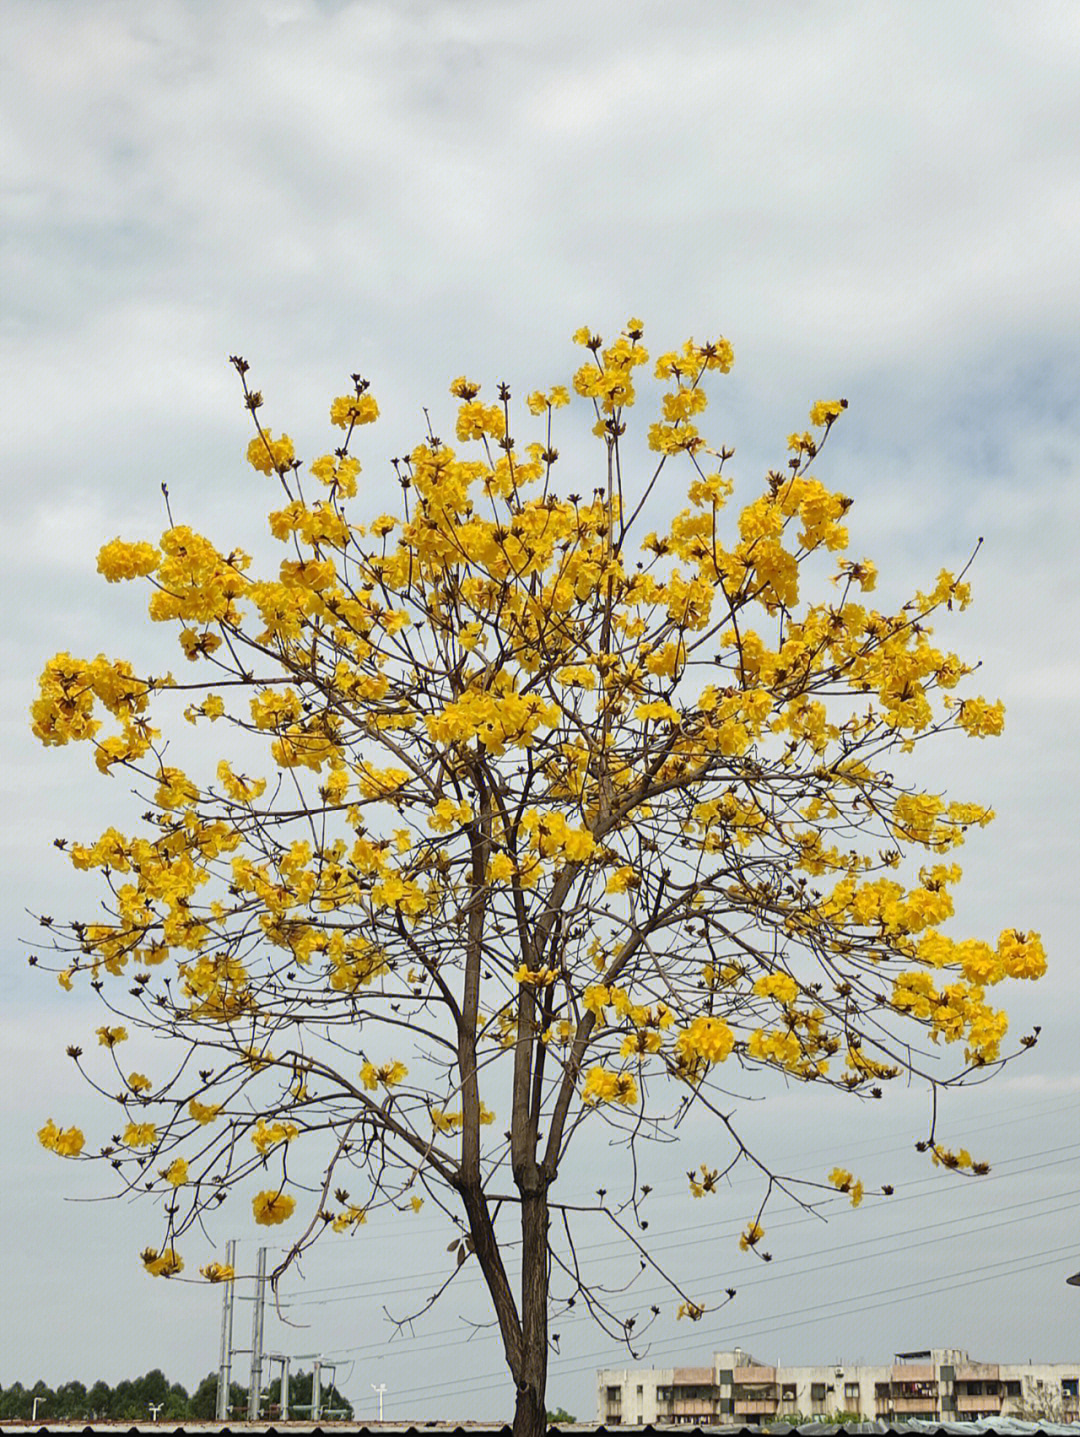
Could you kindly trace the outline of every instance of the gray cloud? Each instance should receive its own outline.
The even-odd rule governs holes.
[[[8,587],[3,708],[6,873],[2,1131],[10,1190],[4,1259],[10,1330],[0,1345],[0,1382],[121,1375],[159,1365],[190,1384],[216,1361],[214,1294],[150,1283],[134,1265],[131,1229],[154,1226],[140,1208],[62,1205],[63,1192],[89,1197],[92,1180],[39,1152],[32,1134],[46,1116],[80,1112],[60,1050],[90,1018],[20,966],[19,939],[35,933],[22,907],[81,911],[88,894],[48,845],[58,832],[84,837],[136,801],[87,771],[81,754],[37,750],[25,726],[40,661],[58,649],[131,653],[161,668],[160,635],[144,631],[133,591],[104,589],[93,570],[97,546],[117,533],[153,535],[162,524],[161,482],[184,517],[229,541],[248,538],[264,494],[242,461],[248,431],[226,355],[240,349],[254,365],[273,423],[311,455],[327,447],[326,403],[356,366],[373,378],[385,419],[365,440],[365,496],[376,509],[394,500],[385,458],[415,441],[424,403],[448,418],[447,381],[462,371],[525,388],[560,381],[576,363],[568,333],[585,321],[608,333],[639,312],[655,349],[722,331],[735,341],[737,368],[715,391],[708,432],[739,447],[734,469],[747,494],[816,398],[843,392],[852,401],[818,471],[856,497],[852,546],[880,562],[883,606],[963,561],[982,534],[973,608],[942,639],[986,662],[978,684],[1009,701],[1009,730],[997,746],[957,742],[926,762],[933,780],[998,808],[998,823],[971,843],[962,924],[991,933],[1015,921],[1041,928],[1055,965],[1044,983],[1009,997],[1018,1030],[1042,1021],[1045,1037],[1022,1069],[949,1105],[956,1132],[980,1126],[1003,1175],[997,1188],[927,1183],[908,1150],[922,1119],[917,1094],[863,1113],[811,1110],[793,1093],[753,1110],[773,1151],[806,1153],[809,1123],[821,1137],[807,1164],[827,1164],[846,1144],[914,1188],[907,1208],[835,1216],[827,1242],[869,1237],[866,1264],[755,1287],[729,1241],[750,1195],[736,1190],[707,1221],[670,1188],[653,1228],[671,1230],[674,1258],[695,1266],[698,1243],[745,1294],[711,1329],[658,1328],[656,1353],[698,1355],[730,1338],[771,1357],[877,1356],[908,1345],[966,1345],[979,1356],[1066,1355],[1069,1218],[1037,1207],[987,1238],[954,1236],[952,1246],[885,1253],[941,1215],[976,1228],[1005,1198],[1060,1207],[1077,1165],[1046,1166],[1074,1111],[1077,996],[1073,977],[1078,599],[1075,578],[1080,284],[1074,254],[1080,203],[1073,110],[1080,71],[1080,25],[1074,5],[768,4],[369,3],[33,3],[10,0],[3,70],[5,501],[0,540]],[[355,1348],[351,1392],[386,1379],[393,1415],[499,1415],[504,1379],[462,1381],[462,1363],[498,1375],[496,1346],[484,1335],[463,1349],[455,1314],[483,1315],[478,1299],[438,1313],[415,1346],[386,1347],[381,1301],[415,1259],[435,1270],[445,1243],[436,1222],[356,1248],[359,1288],[306,1309],[303,1348]],[[569,1327],[551,1397],[588,1416],[594,1367],[621,1360],[592,1333]],[[1009,1259],[995,1282],[871,1308],[865,1295],[911,1277],[978,1271]],[[769,1326],[779,1295],[793,1314],[819,1302],[824,1288],[851,1309]],[[814,1225],[782,1229],[784,1259],[813,1254]],[[340,1283],[341,1257],[312,1258],[308,1289]],[[1061,1248],[1061,1264],[1017,1274],[1033,1252]],[[81,1294],[61,1343],[55,1313]]]

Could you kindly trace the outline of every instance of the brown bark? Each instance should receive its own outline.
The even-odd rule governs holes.
[[[546,1183],[537,1179],[535,1187],[522,1191],[521,1222],[522,1236],[521,1310],[522,1334],[520,1371],[514,1373],[517,1395],[513,1428],[514,1437],[542,1437],[546,1430],[546,1390],[548,1351],[548,1294],[549,1272],[548,1233],[549,1218]]]

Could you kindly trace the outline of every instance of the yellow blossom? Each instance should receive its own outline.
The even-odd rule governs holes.
[[[743,1231],[739,1239],[739,1249],[744,1252],[756,1246],[766,1232],[759,1222],[753,1220]]]
[[[188,1163],[184,1158],[180,1157],[174,1160],[168,1168],[162,1171],[162,1175],[169,1184],[174,1187],[180,1187],[188,1182]]]
[[[102,547],[98,554],[97,569],[109,583],[145,576],[153,573],[161,559],[160,552],[152,545],[144,542],[126,543],[118,538]]]
[[[358,395],[349,395],[336,398],[332,403],[330,411],[330,421],[336,427],[347,429],[355,425],[361,425],[375,422],[379,414],[378,406],[373,396],[365,393]]]
[[[190,1116],[201,1125],[206,1125],[214,1121],[221,1111],[221,1105],[203,1105],[193,1098],[188,1102],[188,1111]]]
[[[487,877],[489,882],[496,883],[508,882],[514,875],[516,871],[514,862],[508,853],[500,852],[493,855],[489,862]]]
[[[690,1060],[700,1058],[710,1063],[722,1062],[729,1056],[734,1045],[734,1034],[722,1019],[709,1016],[700,1016],[679,1034],[676,1040],[676,1050]]]
[[[183,1270],[184,1264],[182,1259],[173,1247],[166,1247],[159,1253],[155,1248],[146,1248],[140,1256],[145,1269],[151,1276],[161,1276],[169,1278],[179,1274]]]
[[[810,423],[816,427],[824,427],[830,425],[847,407],[847,400],[835,400],[831,401],[817,401],[812,407],[810,413]]]
[[[598,1066],[589,1069],[582,1091],[583,1102],[588,1105],[599,1103],[615,1103],[625,1106],[636,1106],[638,1101],[638,1091],[636,1083],[632,1075],[625,1073],[615,1073]]]
[[[37,1135],[41,1145],[63,1157],[76,1157],[81,1153],[85,1143],[84,1133],[76,1126],[63,1130],[59,1129],[51,1119],[39,1130]]]
[[[260,1192],[253,1198],[252,1205],[255,1222],[261,1225],[277,1225],[287,1220],[295,1210],[296,1202],[292,1196],[278,1191],[266,1190]]]
[[[291,1142],[298,1134],[299,1130],[296,1124],[289,1122],[275,1122],[268,1126],[264,1119],[260,1118],[258,1123],[250,1135],[251,1141],[260,1154],[265,1154],[278,1144]]]
[[[335,1232],[355,1231],[359,1226],[366,1224],[366,1210],[356,1205],[350,1205],[334,1218],[331,1225]]]
[[[839,1192],[849,1195],[852,1207],[859,1206],[864,1195],[864,1188],[861,1181],[854,1178],[852,1173],[844,1169],[837,1167],[829,1173],[828,1180],[831,1185],[837,1188]]]
[[[292,464],[295,457],[291,439],[285,434],[275,441],[272,432],[268,430],[250,441],[247,451],[247,460],[257,471],[268,475],[274,472],[285,472]]]

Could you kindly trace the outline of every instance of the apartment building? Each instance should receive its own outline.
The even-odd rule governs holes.
[[[916,1418],[944,1421],[972,1421],[985,1417],[1049,1420],[1080,1424],[1080,1361],[1066,1364],[977,1363],[959,1348],[899,1353],[886,1365],[850,1365],[840,1362],[816,1366],[781,1366],[764,1363],[738,1348],[714,1354],[713,1366],[600,1370],[597,1375],[597,1417],[602,1425],[745,1425],[833,1417],[843,1412],[886,1421]]]

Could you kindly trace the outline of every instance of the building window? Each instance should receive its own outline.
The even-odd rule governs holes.
[[[782,1385],[782,1399],[786,1402],[795,1402],[797,1394],[797,1388],[795,1383],[786,1383]]]
[[[1080,1394],[1080,1379],[1073,1377],[1062,1378],[1061,1384],[1062,1396],[1065,1397],[1077,1398]]]
[[[857,1403],[860,1399],[860,1388],[858,1383],[852,1382],[846,1382],[844,1386],[844,1394],[845,1402],[853,1402]]]
[[[811,1383],[811,1400],[815,1402],[824,1402],[826,1395],[826,1384],[822,1383]]]
[[[1021,1397],[1021,1382],[1018,1380],[1008,1380],[1004,1383],[1006,1396],[1011,1397]]]

